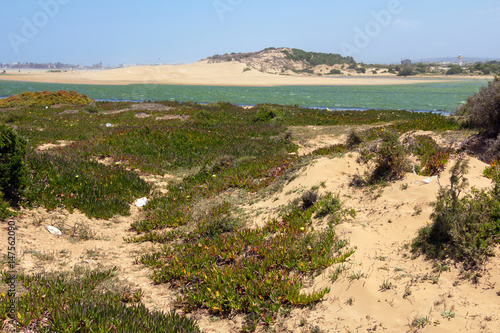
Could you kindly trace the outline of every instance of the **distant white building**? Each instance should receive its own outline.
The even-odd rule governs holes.
[[[462,66],[463,64],[463,58],[461,54],[459,54],[459,56],[457,58],[457,62],[459,66]]]

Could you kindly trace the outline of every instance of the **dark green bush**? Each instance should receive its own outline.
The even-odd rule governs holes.
[[[375,154],[375,168],[369,179],[369,183],[374,184],[381,181],[391,181],[401,179],[404,175],[404,174],[410,170],[410,164],[406,157],[406,152],[404,148],[399,142],[397,133],[392,131],[383,131],[381,135],[382,142]]]
[[[453,75],[460,74],[464,71],[463,70],[460,65],[452,65],[451,64],[450,69],[447,70],[446,75]]]
[[[419,230],[417,236],[412,243],[413,252],[423,252],[430,258],[442,259],[449,257],[463,263],[465,269],[478,268],[485,260],[487,256],[492,254],[492,245],[499,240],[500,232],[500,172],[496,171],[493,177],[495,185],[492,191],[472,189],[471,193],[461,196],[467,185],[466,175],[468,168],[468,162],[461,157],[451,169],[451,185],[445,188],[441,188],[431,216],[433,223]]]
[[[5,199],[12,202],[16,202],[20,200],[22,194],[27,182],[27,169],[25,165],[26,147],[26,141],[15,132],[12,128],[5,125],[0,125],[0,192],[3,192]]]
[[[352,131],[349,134],[345,145],[348,149],[352,149],[357,147],[363,142],[363,138],[362,137],[359,133],[354,130],[350,130]]]
[[[302,200],[302,208],[305,210],[314,205],[317,200],[318,197],[316,192],[312,190],[311,190],[304,193],[301,198]]]
[[[254,117],[253,121],[256,122],[267,122],[272,120],[276,118],[280,115],[279,111],[267,105],[262,105],[264,106],[259,107],[255,116]]]
[[[402,68],[400,72],[396,75],[399,76],[411,76],[416,74],[413,70],[413,68],[409,66],[405,66],[407,67]]]
[[[468,98],[466,103],[457,109],[457,114],[468,117],[472,127],[488,132],[492,132],[490,136],[496,136],[495,134],[500,133],[500,78],[496,77],[493,81],[489,82],[488,87],[484,87],[476,94]]]

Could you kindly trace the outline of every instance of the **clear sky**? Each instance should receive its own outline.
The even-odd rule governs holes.
[[[105,65],[159,63],[169,64],[193,62],[215,54],[258,51],[270,46],[300,48],[304,50],[352,55],[358,62],[380,63],[399,62],[402,58],[419,59],[457,56],[461,54],[465,57],[500,58],[500,0],[463,1],[431,0],[248,0],[0,0],[0,62],[58,62],[89,65],[101,62]]]

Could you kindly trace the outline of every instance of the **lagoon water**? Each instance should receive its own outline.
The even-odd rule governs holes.
[[[86,85],[42,83],[11,81],[0,81],[0,97],[5,97],[27,91],[41,91],[74,90],[93,99],[100,100],[113,100],[150,101],[173,100],[182,102],[191,101],[199,103],[211,103],[222,101],[240,105],[253,105],[261,103],[273,103],[287,105],[298,105],[302,107],[340,109],[394,109],[424,111],[437,111],[452,112],[471,95],[479,91],[480,87],[487,86],[487,80],[469,80],[426,83],[419,83],[407,85],[347,86],[297,86],[251,87],[201,86],[179,85],[154,85],[150,84],[132,85]]]

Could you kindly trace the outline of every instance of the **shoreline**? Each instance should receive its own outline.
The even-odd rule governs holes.
[[[465,76],[444,77],[440,76],[433,77],[423,76],[399,77],[392,75],[371,74],[344,76],[325,76],[283,75],[269,74],[254,70],[244,71],[245,65],[241,63],[230,63],[212,64],[202,61],[190,64],[182,65],[141,66],[106,70],[93,70],[60,72],[56,73],[45,70],[32,70],[24,69],[29,73],[12,73],[0,74],[0,80],[5,81],[92,85],[121,85],[144,84],[175,85],[206,86],[232,86],[255,87],[296,86],[353,86],[376,85],[402,85],[420,83],[428,83],[473,80],[491,80],[491,77]]]

